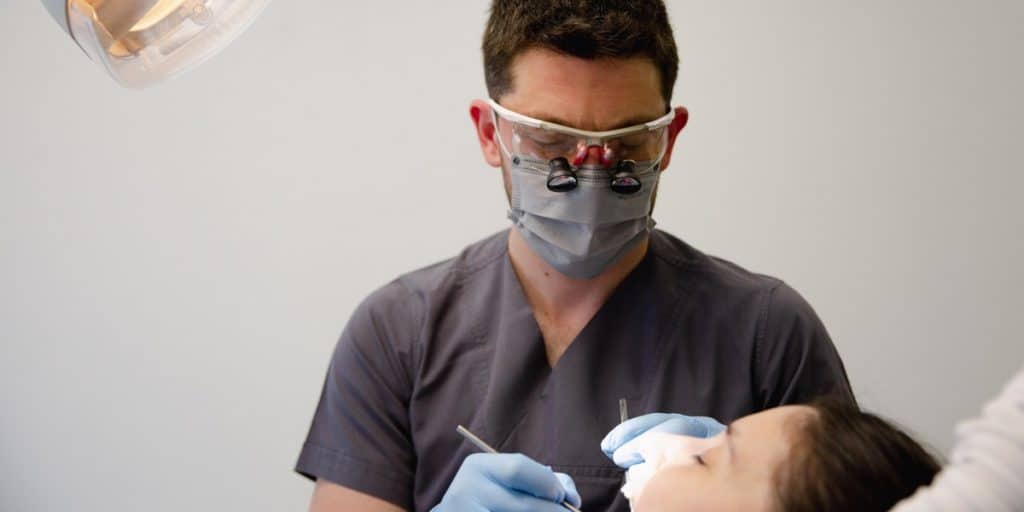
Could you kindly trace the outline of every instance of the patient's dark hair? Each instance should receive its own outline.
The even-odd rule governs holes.
[[[904,432],[876,415],[864,412],[848,401],[826,398],[808,404],[818,413],[805,416],[796,427],[791,457],[775,475],[777,509],[786,512],[822,511],[839,512],[884,512],[922,486],[929,485],[940,468],[938,461],[925,449]]]

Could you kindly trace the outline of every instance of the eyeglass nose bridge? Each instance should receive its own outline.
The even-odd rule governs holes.
[[[589,154],[591,148],[597,148],[599,160],[602,166],[608,167],[612,165],[614,158],[613,151],[609,148],[604,140],[596,139],[589,139],[580,143],[577,152],[573,158],[572,165],[577,167],[583,164],[586,160]]]

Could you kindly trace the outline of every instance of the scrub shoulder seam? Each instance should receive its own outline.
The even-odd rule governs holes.
[[[468,279],[474,274],[500,261],[503,257],[507,257],[507,249],[473,265],[468,265],[462,266],[458,265],[459,261],[457,260],[451,271],[454,275],[456,282],[461,283]]]
[[[753,355],[754,371],[759,374],[763,373],[762,362],[762,347],[767,334],[768,318],[772,300],[776,291],[785,283],[776,279],[774,284],[770,287],[765,289],[761,292],[765,297],[762,299],[758,314],[757,326],[755,330],[755,337],[753,347]],[[758,381],[755,377],[755,382]]]
[[[408,484],[408,479],[402,478],[360,457],[349,454],[330,448],[310,442],[306,442],[303,449],[310,448],[316,452],[314,455],[316,459],[327,463],[331,467],[339,467],[346,472],[351,472],[368,471],[373,473],[394,483],[404,485]],[[345,461],[356,463],[359,467],[354,468],[341,463]],[[327,469],[327,467],[321,466],[317,469]]]

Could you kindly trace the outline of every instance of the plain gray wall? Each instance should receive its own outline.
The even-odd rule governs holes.
[[[454,255],[461,247],[507,225],[499,173],[482,162],[467,115],[468,100],[485,95],[478,47],[486,10],[484,2],[275,2],[238,42],[196,71],[143,93],[120,89],[85,58],[35,1],[0,3],[0,416],[0,509],[7,511],[301,510],[313,486],[290,471],[317,401],[330,352],[350,312],[367,293],[401,273]],[[1017,327],[1023,308],[1022,176],[1023,1],[674,1],[669,5],[683,61],[675,99],[693,114],[664,180],[655,217],[663,227],[706,251],[787,280],[808,298],[830,329],[863,404],[903,423],[945,452],[956,420],[972,414],[1024,360],[1024,346]]]

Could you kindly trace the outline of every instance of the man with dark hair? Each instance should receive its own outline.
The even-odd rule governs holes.
[[[312,511],[487,510],[564,510],[562,501],[594,511],[629,509],[619,492],[623,473],[605,454],[647,428],[693,435],[712,435],[723,422],[783,404],[798,403],[829,392],[853,400],[842,363],[825,330],[810,306],[788,285],[705,254],[655,227],[652,215],[659,176],[669,167],[675,140],[689,118],[686,108],[669,106],[679,60],[664,4],[659,0],[494,0],[482,45],[489,99],[472,101],[469,112],[486,162],[501,169],[513,227],[465,248],[458,257],[402,276],[370,295],[353,314],[335,349],[318,408],[295,470],[316,481]],[[455,432],[461,423],[503,454],[479,454]],[[602,445],[604,434],[620,422],[620,399],[635,416],[630,431]]]

